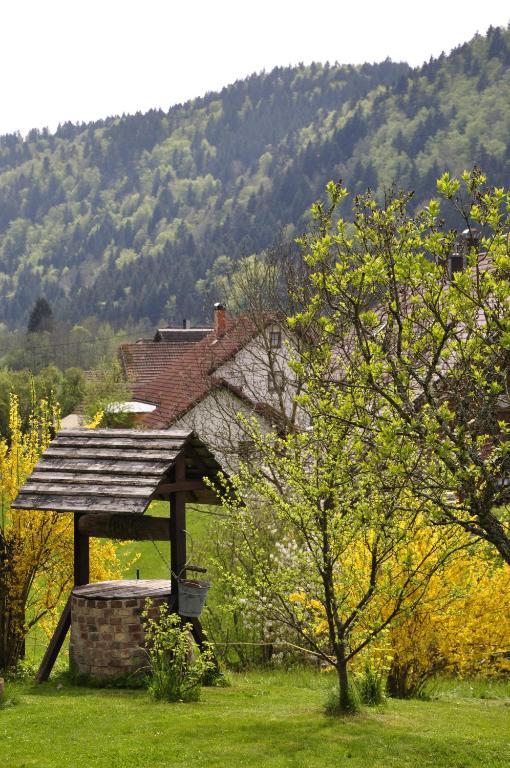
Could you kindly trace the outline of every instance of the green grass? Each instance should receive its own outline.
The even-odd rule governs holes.
[[[486,699],[490,700],[497,699],[506,700],[510,699],[510,681],[499,680],[495,679],[473,678],[468,679],[448,678],[443,677],[431,680],[426,684],[424,692],[425,697],[431,699],[448,699],[465,698]]]
[[[94,690],[65,686],[58,691],[56,681],[37,687],[17,686],[8,691],[19,703],[0,711],[0,751],[2,768],[86,768],[92,767],[125,768],[310,768],[315,766],[365,768],[479,768],[506,768],[510,763],[510,698],[490,700],[451,695],[434,701],[391,701],[385,706],[352,718],[335,719],[324,716],[322,706],[333,678],[310,671],[252,673],[232,676],[231,688],[204,689],[202,701],[196,704],[166,704],[150,702],[145,691]]]

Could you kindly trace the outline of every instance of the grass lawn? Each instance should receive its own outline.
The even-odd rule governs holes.
[[[437,768],[505,768],[510,765],[510,689],[494,691],[495,699],[474,698],[472,688],[455,689],[450,686],[433,701],[391,701],[385,706],[348,719],[330,719],[322,713],[322,704],[333,679],[310,671],[253,673],[233,676],[231,688],[204,689],[202,700],[195,704],[153,704],[144,691],[93,690],[64,685],[57,690],[58,680],[36,687],[25,685],[11,686],[7,694],[18,698],[15,706],[0,709],[0,765],[4,768],[87,768],[96,766],[112,768],[240,768],[246,766],[308,768],[312,766],[366,768],[393,768],[433,766]]]

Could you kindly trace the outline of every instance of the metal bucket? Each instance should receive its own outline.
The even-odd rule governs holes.
[[[186,617],[199,617],[203,609],[208,591],[210,586],[210,582],[204,581],[185,579],[179,579],[178,586],[178,598],[179,614]]]

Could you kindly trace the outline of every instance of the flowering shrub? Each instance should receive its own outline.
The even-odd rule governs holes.
[[[166,605],[160,607],[158,618],[151,618],[150,613],[151,604],[149,600],[142,616],[144,622],[146,643],[150,672],[148,689],[154,700],[165,700],[170,702],[183,701],[197,701],[200,696],[202,682],[205,675],[214,669],[212,653],[208,648],[199,654],[195,654],[191,636],[192,623],[182,623],[178,615],[170,613]]]
[[[41,454],[50,443],[53,428],[58,427],[60,416],[58,406],[43,399],[33,407],[27,429],[23,430],[17,396],[11,395],[8,436],[0,436],[0,671],[11,671],[16,669],[22,656],[25,638],[35,624],[40,623],[47,634],[52,631],[61,602],[71,588],[73,569],[73,520],[71,514],[35,511],[13,511],[10,506],[23,484],[34,468]],[[103,543],[97,539],[92,539],[90,554],[91,578],[97,580],[119,577],[120,569],[116,554],[116,545],[112,542]]]

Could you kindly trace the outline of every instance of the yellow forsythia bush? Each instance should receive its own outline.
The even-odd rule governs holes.
[[[51,432],[59,423],[59,408],[42,399],[32,410],[27,428],[23,430],[17,397],[11,395],[8,436],[0,436],[0,671],[15,668],[23,653],[25,638],[32,627],[39,622],[48,633],[52,630],[60,608],[72,585],[73,569],[73,520],[71,514],[48,512],[11,510],[10,506],[20,488],[34,468],[40,456],[51,440]],[[120,576],[120,566],[116,552],[116,545],[111,542],[105,544],[94,538],[91,542],[91,580],[99,580]]]
[[[404,607],[402,612],[356,660],[354,670],[360,673],[367,662],[380,676],[387,676],[389,692],[394,696],[409,697],[418,694],[426,681],[436,674],[494,677],[510,673],[510,569],[505,564],[489,559],[481,549],[471,548],[458,552],[442,567],[433,574],[427,588],[412,607]],[[302,621],[312,625],[316,639],[327,647],[328,637],[324,606],[318,601],[301,591],[289,594],[289,600],[301,613]],[[371,622],[386,617],[392,605],[379,597],[373,603],[369,613]],[[387,564],[389,579],[399,579],[400,564],[390,558]],[[361,579],[366,577],[366,563],[354,552],[355,570]],[[353,594],[347,597],[350,609],[356,598],[356,591],[353,585]],[[421,544],[418,539],[414,544],[418,555]],[[430,532],[431,536],[441,535],[437,528]],[[422,536],[428,535],[424,528]]]
[[[389,675],[389,691],[396,695],[409,696],[417,694],[426,680],[437,673],[453,674],[463,676],[496,676],[510,673],[510,569],[504,564],[491,562],[481,553],[467,552],[453,559],[444,570],[435,574],[420,605],[392,626],[388,636],[389,652],[392,658]]]

